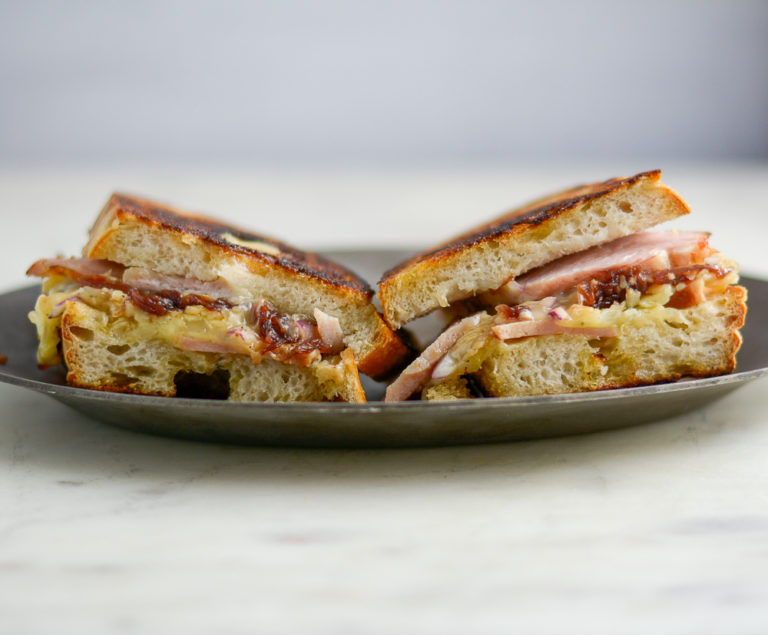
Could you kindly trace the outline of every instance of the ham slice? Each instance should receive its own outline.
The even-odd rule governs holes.
[[[708,244],[708,234],[697,232],[641,232],[561,258],[527,273],[508,283],[497,292],[508,305],[557,295],[597,276],[604,272],[626,270],[634,268],[651,271],[656,271],[693,264],[700,264],[712,251]]]
[[[82,257],[78,258],[62,258],[37,260],[27,271],[27,275],[42,277],[57,275],[68,277],[83,286],[106,287],[114,288],[114,285],[122,284],[122,277],[125,267],[112,261]]]
[[[204,339],[195,337],[182,336],[177,339],[176,345],[181,349],[190,351],[199,352],[228,353],[245,353],[249,352],[247,346],[238,346],[237,341],[229,337],[225,340]]]
[[[133,289],[145,291],[172,291],[184,294],[200,294],[215,298],[229,298],[232,294],[231,288],[224,280],[204,281],[193,278],[161,274],[142,267],[127,267],[112,261],[82,257],[76,258],[44,259],[36,262],[28,269],[27,274],[42,277],[53,275],[66,276],[81,285],[99,288],[111,288],[126,291]]]
[[[338,318],[330,316],[319,309],[315,308],[314,315],[319,333],[320,337],[326,345],[335,352],[339,352],[343,346],[343,333]]]
[[[575,326],[571,323],[572,317],[565,308],[557,305],[555,297],[548,297],[538,301],[532,301],[525,304],[512,307],[502,305],[496,306],[496,324],[491,327],[491,333],[501,340],[509,340],[542,335],[570,333],[583,335],[590,338],[613,337],[618,333],[614,326],[598,327],[583,327]]]
[[[205,281],[194,278],[161,274],[142,267],[130,267],[123,272],[122,280],[127,286],[153,291],[174,290],[186,293],[204,294],[216,298],[227,298],[233,295],[230,285],[222,280]]]
[[[437,339],[425,349],[417,359],[412,362],[386,390],[384,402],[404,401],[424,386],[430,380],[433,370],[441,360],[456,343],[462,335],[479,324],[485,313],[479,313],[463,319],[453,324],[440,334]]]
[[[533,336],[568,333],[579,334],[591,338],[613,337],[617,336],[617,330],[614,326],[600,327],[570,327],[563,325],[562,320],[549,316],[542,319],[533,321],[512,322],[493,326],[490,331],[501,340],[510,340]]]

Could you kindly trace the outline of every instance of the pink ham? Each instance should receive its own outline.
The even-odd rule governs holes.
[[[564,307],[558,306],[554,297],[549,297],[536,301],[531,301],[524,305],[512,307],[501,305],[496,307],[497,314],[496,323],[490,330],[500,340],[510,340],[542,335],[568,333],[579,334],[590,338],[615,337],[617,333],[616,327],[578,327],[566,325],[572,317]]]
[[[83,257],[77,258],[62,258],[37,260],[27,271],[27,275],[45,277],[53,274],[66,276],[81,284],[99,280],[116,284],[122,282],[122,275],[125,269],[123,265],[107,260],[94,259]]]
[[[239,353],[248,352],[247,347],[239,347],[235,339],[218,340],[196,338],[187,336],[181,336],[177,342],[177,346],[184,350],[199,352],[228,353]]]
[[[578,334],[591,338],[614,337],[618,334],[615,327],[568,327],[561,324],[561,320],[548,316],[540,320],[513,322],[493,326],[490,331],[501,340],[509,340],[541,335],[569,333]]]
[[[479,313],[456,322],[440,334],[437,339],[424,350],[419,357],[410,364],[393,383],[387,387],[384,402],[402,401],[407,399],[425,385],[430,380],[433,370],[441,360],[461,337],[470,329],[478,325],[485,314]]]
[[[215,298],[226,298],[232,295],[231,287],[223,280],[207,281],[186,277],[161,274],[142,267],[134,267],[126,268],[122,265],[112,261],[81,257],[77,258],[43,259],[36,262],[28,269],[27,274],[42,277],[53,275],[63,275],[84,286],[115,288],[120,290],[137,289],[149,291],[161,291],[170,290],[185,294],[200,294]]]
[[[213,338],[182,336],[176,341],[176,346],[184,350],[199,352],[222,353],[230,353],[250,356],[253,362],[257,365],[265,357],[289,364],[293,364],[304,367],[321,358],[322,352],[310,342],[305,341],[291,342],[285,342],[278,346],[266,341],[251,329],[242,327],[237,327],[229,330],[223,337]]]
[[[343,346],[343,333],[338,318],[330,316],[319,309],[315,308],[314,315],[317,325],[317,329],[322,340],[332,351],[339,352]]]
[[[711,251],[708,245],[708,234],[697,232],[643,232],[621,238],[556,260],[521,276],[507,284],[498,291],[509,305],[556,295],[593,278],[600,273],[638,267],[654,271],[701,262]]]
[[[123,272],[122,280],[127,286],[151,291],[174,290],[183,293],[191,293],[202,294],[216,298],[226,298],[232,296],[232,289],[224,280],[205,281],[194,278],[161,274],[142,267],[130,267]]]

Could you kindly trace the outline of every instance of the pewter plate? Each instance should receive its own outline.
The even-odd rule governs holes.
[[[62,369],[38,370],[35,359],[36,333],[26,316],[39,292],[39,285],[0,295],[0,353],[9,359],[0,368],[0,380],[44,393],[95,420],[146,433],[218,443],[323,447],[396,447],[454,445],[514,441],[602,431],[663,419],[702,407],[768,372],[768,332],[762,326],[768,318],[768,282],[742,277],[742,282],[749,290],[749,312],[737,372],[726,376],[688,380],[658,385],[585,393],[512,399],[481,399],[456,402],[433,403],[416,401],[388,404],[377,401],[383,395],[384,385],[364,380],[369,404],[323,403],[271,404],[237,403],[225,401],[154,397],[93,391],[66,386]],[[408,256],[403,251],[328,251],[330,256],[347,265],[368,280],[375,281],[386,268]],[[438,325],[426,318],[415,324],[417,336],[426,339],[436,332]]]

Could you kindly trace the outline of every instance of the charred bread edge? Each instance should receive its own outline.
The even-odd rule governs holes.
[[[643,179],[658,181],[662,175],[659,169],[624,178],[615,178],[595,184],[582,184],[532,202],[504,214],[496,219],[468,231],[432,249],[422,252],[386,271],[378,282],[381,284],[394,277],[401,271],[415,264],[429,260],[438,261],[447,256],[462,251],[467,248],[505,235],[520,233],[530,226],[537,226],[560,215],[565,211],[584,203],[601,197],[620,189],[624,189]],[[596,188],[590,192],[574,196],[568,194],[587,188]]]
[[[373,296],[373,291],[366,281],[345,267],[314,253],[301,251],[275,239],[238,228],[207,216],[187,213],[170,206],[127,194],[115,193],[110,198],[94,224],[86,251],[92,251],[109,228],[100,226],[113,216],[121,220],[132,216],[139,221],[181,234],[190,234],[220,248],[247,256],[298,274],[306,275],[332,287],[343,287],[368,300]],[[222,233],[230,233],[241,240],[261,242],[275,247],[290,257],[277,256],[232,243],[222,237]]]

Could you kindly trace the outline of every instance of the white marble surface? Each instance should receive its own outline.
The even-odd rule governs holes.
[[[706,408],[671,420],[603,434],[506,445],[423,450],[333,451],[225,447],[143,436],[92,422],[45,396],[0,383],[0,633],[511,633],[765,633],[768,626],[768,415],[765,410],[767,381],[759,379]],[[579,167],[543,170],[515,168],[415,171],[379,175],[371,171],[307,171],[136,169],[0,170],[0,212],[4,233],[0,291],[24,285],[23,268],[37,256],[76,251],[92,218],[112,188],[130,189],[214,212],[308,246],[392,245],[425,243],[552,187],[616,172]],[[768,166],[668,167],[665,177],[695,208],[681,226],[713,230],[715,245],[739,258],[747,271],[768,277],[764,256]]]

